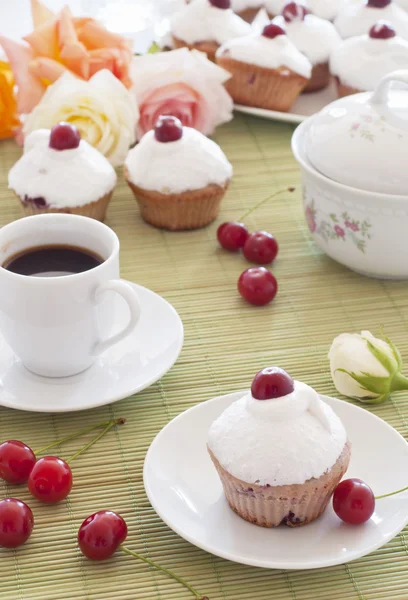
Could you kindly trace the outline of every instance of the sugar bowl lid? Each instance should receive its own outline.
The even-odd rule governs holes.
[[[408,166],[406,159],[408,144],[408,89],[400,84],[408,84],[408,70],[401,70],[384,77],[374,92],[356,94],[337,100],[312,117],[306,132],[306,152],[311,165],[325,176],[340,183],[363,190],[398,195],[408,195]],[[397,82],[398,89],[393,88]]]

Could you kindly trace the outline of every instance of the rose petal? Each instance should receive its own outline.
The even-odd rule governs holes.
[[[33,60],[29,63],[29,70],[31,74],[46,82],[47,84],[52,83],[58,80],[61,75],[69,71],[63,64],[55,60],[49,58],[43,57],[45,58],[37,58]]]
[[[78,32],[78,39],[90,50],[109,47],[114,48],[124,46],[124,47],[128,46],[128,42],[120,35],[110,32],[104,28],[102,24],[92,19],[90,19],[81,26]]]
[[[78,42],[74,44],[67,44],[61,49],[60,56],[61,60],[66,67],[79,76],[84,79],[89,79],[90,73],[90,59],[86,50],[82,43]]]
[[[34,57],[33,51],[28,45],[13,41],[0,35],[0,44],[3,48],[9,60],[18,89],[17,102],[17,109],[20,114],[29,113],[39,102],[45,90],[45,86],[29,71],[29,64]]]
[[[27,41],[37,55],[44,56],[51,58],[56,58],[58,54],[57,22],[57,21],[55,18],[39,26],[31,33],[22,38]]]
[[[38,28],[48,21],[54,18],[54,13],[46,6],[39,1],[41,0],[31,0],[31,9],[32,17],[34,25],[34,28]]]
[[[77,34],[75,29],[71,12],[68,6],[65,6],[61,11],[58,18],[58,39],[60,47],[70,44],[74,44],[78,42]]]

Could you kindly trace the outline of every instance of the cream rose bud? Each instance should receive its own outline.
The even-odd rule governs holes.
[[[329,352],[330,367],[332,376],[336,388],[342,395],[368,401],[378,403],[388,398],[392,392],[408,388],[408,380],[401,373],[401,359],[398,351],[391,342],[376,338],[368,331],[364,331],[360,334],[354,334],[344,333],[335,338]]]
[[[80,132],[82,138],[92,145],[105,156],[114,167],[119,166],[123,164],[129,148],[135,141],[135,133],[139,115],[137,105],[134,97],[118,79],[109,70],[100,70],[88,81],[81,80],[69,74],[64,74],[53,84],[49,86],[41,101],[26,119],[23,130],[25,136],[37,129],[50,129],[58,122],[65,121],[75,125]]]

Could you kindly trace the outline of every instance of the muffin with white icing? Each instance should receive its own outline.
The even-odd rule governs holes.
[[[332,21],[343,7],[347,0],[303,0],[302,2],[312,14],[321,18]],[[267,11],[271,18],[280,14],[284,8],[288,1],[289,0],[265,0],[264,4]]]
[[[311,78],[303,92],[312,92],[320,90],[328,86],[330,82],[329,60],[330,56],[335,49],[341,42],[341,38],[334,26],[331,22],[327,21],[308,13],[306,7],[302,4],[298,2],[290,2],[283,10],[282,15],[275,18],[273,22],[284,28],[290,40],[294,43],[298,50],[304,54],[309,60],[313,66]]]
[[[384,21],[379,21],[370,30],[368,35],[357,36],[343,41],[332,54],[330,61],[330,70],[336,80],[339,98],[355,93],[374,90],[380,82],[383,77],[397,70],[408,66],[408,41],[397,35],[393,25]]]
[[[398,35],[408,40],[408,14],[399,6],[391,0],[361,0],[358,2],[353,1],[347,3],[344,8],[335,19],[334,23],[342,38],[346,39],[352,37],[366,34],[373,25],[380,20],[385,20],[393,25]]]
[[[313,389],[303,383],[294,380],[282,369],[271,367],[260,372],[255,378],[250,391],[224,411],[211,427],[208,436],[208,451],[220,477],[228,503],[235,512],[244,519],[259,526],[270,527],[285,525],[292,527],[305,525],[315,520],[324,512],[335,489],[348,468],[351,450],[346,431],[340,419]]]
[[[222,199],[228,187],[232,174],[232,167],[218,145],[193,128],[183,126],[177,118],[169,116],[161,116],[158,121],[155,128],[144,135],[139,144],[129,151],[125,164],[125,177],[139,205],[142,217],[146,222],[159,228],[174,230],[198,229],[214,221],[218,215]]]
[[[273,22],[265,26],[261,35],[255,34],[230,41],[220,47],[216,54],[216,62],[226,70],[230,72],[232,77],[225,84],[228,91],[236,103],[270,110],[285,112],[289,111],[296,99],[307,85],[311,76],[312,66],[309,60],[299,51],[288,37],[284,29]]]
[[[26,215],[45,213],[71,213],[94,218],[103,221],[117,180],[115,171],[107,159],[86,141],[81,139],[77,128],[67,123],[59,123],[51,130],[39,129],[26,136],[23,155],[12,168],[9,173],[9,186],[16,194]]]
[[[248,35],[251,31],[251,25],[232,11],[230,0],[194,0],[174,15],[170,21],[170,28],[175,48],[187,47],[205,52],[210,60],[214,61],[216,51],[221,44],[237,37]]]

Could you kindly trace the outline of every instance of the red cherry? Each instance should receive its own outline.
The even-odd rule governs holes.
[[[248,261],[263,265],[271,263],[277,256],[279,249],[278,244],[274,236],[264,231],[259,231],[251,234],[246,241],[243,250],[243,254]]]
[[[23,502],[14,498],[7,498],[0,501],[0,546],[7,548],[15,548],[25,543],[31,535],[34,525],[34,520],[32,510]]]
[[[304,5],[297,2],[291,2],[285,6],[282,12],[285,22],[303,21],[308,13],[308,11]]]
[[[268,367],[258,372],[254,379],[251,388],[252,397],[258,400],[267,400],[279,398],[288,395],[294,391],[294,381],[286,371],[278,367]]]
[[[243,247],[249,235],[249,233],[246,227],[243,223],[235,222],[227,222],[220,225],[217,231],[217,237],[220,244],[224,249],[231,251],[236,251]]]
[[[27,482],[30,473],[36,461],[35,453],[26,445],[20,441],[12,440],[3,442],[0,446],[0,478],[11,484],[19,484]]]
[[[77,148],[80,144],[81,138],[80,134],[77,128],[69,123],[61,122],[54,126],[51,131],[49,142],[49,147],[55,150],[60,151]]]
[[[370,38],[377,39],[383,39],[383,40],[392,38],[396,36],[396,32],[392,24],[382,20],[380,20],[370,29],[369,34]]]
[[[31,472],[28,481],[28,489],[33,496],[42,502],[51,504],[60,502],[68,496],[72,487],[72,472],[70,467],[64,460],[51,456],[38,459]]]
[[[390,4],[392,0],[368,0],[367,2],[367,6],[375,8],[384,8]]]
[[[210,4],[215,7],[222,9],[227,9],[231,8],[231,4],[230,0],[209,0]]]
[[[278,289],[278,285],[274,276],[265,267],[256,267],[248,269],[242,273],[238,281],[238,289],[241,296],[251,304],[259,306],[265,305],[272,301],[276,294]]]
[[[181,121],[177,118],[173,116],[160,116],[157,121],[155,127],[155,137],[157,141],[164,143],[173,142],[178,140],[182,138],[183,132],[183,127]]]
[[[268,38],[273,39],[281,35],[286,35],[286,32],[279,26],[272,22],[265,26],[263,30],[262,35]]]
[[[81,525],[78,532],[78,542],[81,552],[89,559],[99,561],[109,559],[116,551],[121,544],[125,541],[127,534],[127,527],[126,523],[122,517],[116,513],[111,511],[100,511],[88,517]]]
[[[346,523],[356,525],[364,523],[370,519],[374,512],[375,508],[375,497],[373,492],[369,486],[359,479],[349,479],[341,482],[335,489],[333,497],[333,508],[338,517]]]

